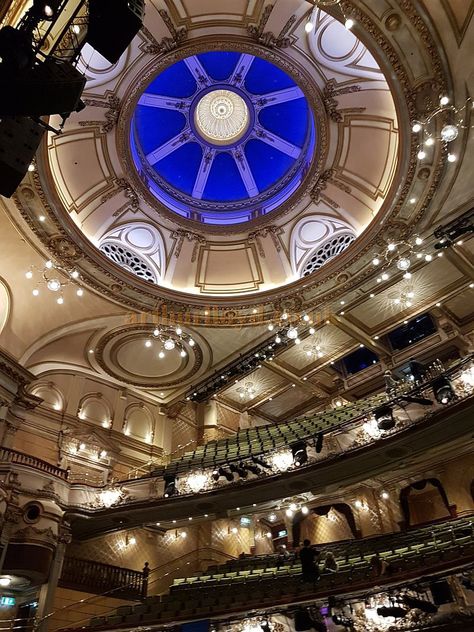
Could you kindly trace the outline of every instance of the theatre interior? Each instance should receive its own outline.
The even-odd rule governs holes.
[[[0,2],[0,632],[473,632],[474,620],[474,0],[4,0]]]

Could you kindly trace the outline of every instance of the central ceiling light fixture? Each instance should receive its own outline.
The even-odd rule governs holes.
[[[237,389],[237,394],[238,392],[240,398],[243,399],[249,399],[253,398],[256,392],[256,390],[255,386],[253,382],[247,382],[242,386],[238,388]]]
[[[79,272],[72,268],[67,268],[56,262],[48,259],[44,264],[42,268],[32,265],[29,270],[25,273],[25,277],[29,280],[33,280],[37,271],[42,277],[36,281],[36,284],[32,291],[32,295],[36,297],[40,295],[40,288],[43,286],[56,296],[56,302],[60,305],[64,303],[64,295],[63,291],[66,286],[70,285],[76,287],[76,295],[81,298],[84,294],[84,290],[78,283],[80,276]]]
[[[181,358],[185,358],[188,354],[186,350],[186,345],[193,347],[195,346],[195,342],[193,338],[182,330],[180,326],[173,327],[169,326],[156,326],[145,340],[145,347],[150,348],[156,347],[157,342],[160,346],[160,349],[157,355],[159,359],[163,359],[166,355],[167,352],[178,352]]]

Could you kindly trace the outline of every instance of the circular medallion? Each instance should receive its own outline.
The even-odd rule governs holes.
[[[197,131],[205,140],[217,145],[228,145],[234,143],[244,135],[249,125],[249,114],[247,106],[243,98],[235,92],[223,89],[218,89],[207,93],[199,99],[194,111],[194,120]]]

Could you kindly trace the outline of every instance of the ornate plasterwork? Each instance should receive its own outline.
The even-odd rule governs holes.
[[[187,305],[194,318],[199,313],[202,317],[202,322],[206,322],[203,312],[207,299],[185,296],[162,289],[157,293],[140,287],[140,292],[131,287],[130,279],[121,275],[112,268],[103,269],[97,261],[92,250],[85,247],[83,260],[89,271],[85,273],[85,280],[107,296],[118,298],[123,304],[152,311],[158,306],[165,304],[170,311],[183,309]],[[271,304],[278,300],[283,293],[302,298],[305,304],[311,305],[316,300],[324,302],[336,298],[342,290],[335,282],[336,277],[343,268],[349,281],[344,290],[347,291],[371,275],[371,270],[361,267],[360,259],[368,250],[368,240],[373,239],[379,229],[373,226],[362,239],[351,247],[352,261],[344,255],[339,265],[331,262],[325,267],[324,279],[318,274],[306,281],[303,294],[301,284],[296,283],[281,290],[275,290],[265,293],[259,300],[271,309]],[[377,26],[358,8],[356,18],[367,32],[375,39],[385,61],[385,67],[391,66],[399,81],[397,88],[399,96],[407,105],[405,112],[405,123],[412,116],[415,109],[413,94],[414,87],[410,83],[404,68],[395,50]],[[406,171],[399,173],[404,183],[396,203],[391,196],[387,201],[386,206],[394,215],[385,223],[390,230],[396,225],[405,230],[411,230],[407,221],[396,217],[400,212],[410,191],[413,180],[428,168],[418,169],[416,158],[416,149],[413,145],[408,153],[406,145],[401,153],[406,159],[403,164],[407,165]],[[419,220],[433,194],[443,168],[442,156],[436,156],[436,160],[427,175],[430,179],[429,188],[424,196],[424,202],[417,207],[417,212],[411,214],[410,223],[414,223]],[[222,302],[234,307],[236,322],[250,320],[248,313],[256,300],[250,298],[226,299]],[[430,32],[423,26],[423,37],[419,40],[433,51],[432,59],[436,58],[433,63],[441,66]],[[45,227],[38,227],[35,222],[27,219],[38,234],[42,235]],[[59,233],[66,234],[61,225],[56,222],[56,228]],[[115,293],[116,287],[123,287],[120,298]],[[406,13],[415,12],[415,8],[411,9],[403,3]],[[228,311],[227,307],[218,302],[219,310]],[[25,193],[28,187],[24,187]]]
[[[154,328],[153,323],[147,324],[132,324],[109,332],[100,339],[95,350],[94,357],[101,369],[114,378],[132,385],[145,388],[162,388],[179,385],[188,380],[192,379],[201,368],[203,363],[203,354],[200,346],[196,341],[193,347],[186,345],[187,356],[183,359],[179,358],[179,354],[171,352],[165,359],[154,365],[152,360],[143,354],[145,340],[150,336]],[[129,369],[126,364],[131,360],[122,358],[121,351],[126,346],[129,359],[131,353],[140,354],[142,367],[139,372]],[[153,349],[149,349],[149,354],[155,353]],[[174,358],[172,367],[170,358]]]
[[[210,38],[194,41],[154,60],[146,66],[124,95],[116,135],[118,154],[122,162],[123,173],[129,174],[129,182],[134,190],[138,192],[150,206],[164,218],[176,223],[181,223],[186,230],[202,231],[202,224],[189,218],[182,219],[157,200],[136,170],[129,143],[130,123],[137,104],[145,88],[155,76],[178,61],[200,53],[227,50],[260,57],[280,68],[294,80],[304,93],[314,117],[315,133],[317,139],[316,150],[300,184],[287,200],[271,212],[273,222],[277,216],[289,213],[295,209],[308,189],[315,185],[327,155],[329,139],[328,134],[328,123],[320,90],[307,71],[289,57],[275,50],[270,50],[260,45],[228,36],[224,42]],[[178,193],[158,176],[149,166],[144,163],[145,174],[159,184],[160,188],[184,203],[190,204],[198,210],[202,208],[212,208],[212,204],[195,198],[191,200],[187,195]],[[242,226],[206,224],[206,233],[228,234],[242,231]],[[286,173],[279,186],[290,183],[301,166],[297,163]],[[264,216],[245,222],[246,229],[268,223],[268,218]],[[245,209],[248,205],[248,200],[241,201],[228,203],[228,209]],[[266,192],[252,198],[254,206],[268,197]]]

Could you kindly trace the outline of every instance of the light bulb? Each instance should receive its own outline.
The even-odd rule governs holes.
[[[195,341],[194,340],[190,338],[189,340],[189,344],[192,348],[195,344]]]
[[[314,28],[314,25],[312,21],[310,19],[305,25],[305,29],[306,33],[311,33]]]
[[[409,259],[405,257],[401,257],[397,262],[396,265],[398,269],[402,271],[406,271],[410,267],[411,263]]]
[[[410,272],[405,272],[405,275],[404,273],[403,278],[407,280],[410,279],[411,279],[412,275]]]
[[[81,288],[80,288],[76,291],[76,295],[80,297],[82,297],[84,293],[83,289]]]
[[[377,257],[376,257],[372,260],[372,264],[375,266],[378,266],[380,263],[380,259]]]
[[[44,215],[40,215],[38,218],[40,222],[45,222],[46,218]]]
[[[35,165],[33,162],[29,164],[28,169],[29,172],[34,172],[35,170]]]
[[[61,283],[58,279],[54,278],[47,281],[47,288],[51,291],[55,292],[59,291],[61,287]]]
[[[281,343],[281,338],[278,334],[275,338],[275,342],[278,344]]]
[[[441,136],[442,140],[446,142],[450,142],[456,139],[458,135],[458,128],[454,125],[450,124],[446,124],[442,129],[441,132]]]
[[[182,330],[178,325],[175,330],[177,335],[181,335],[182,334]]]
[[[417,155],[417,156],[419,160],[423,160],[426,156],[426,153],[422,150],[420,150]]]
[[[388,250],[390,251],[394,251],[396,248],[396,244],[392,243],[389,243],[388,246]]]
[[[45,262],[45,267],[48,269],[52,269],[53,267],[53,262],[50,260],[49,260]]]
[[[76,24],[72,27],[73,32],[77,35],[80,33],[80,26]]]
[[[452,163],[456,161],[457,158],[455,154],[448,153],[447,160]]]
[[[269,324],[268,326],[268,330],[271,331],[275,330],[274,329],[274,325],[273,324]]]
[[[303,317],[303,320],[306,322],[308,322],[310,319],[309,315],[305,314]]]
[[[292,326],[288,329],[287,333],[287,337],[290,339],[294,340],[298,337],[298,333],[297,328],[296,328]]]
[[[71,277],[74,279],[75,279],[79,278],[79,272],[77,270],[73,270],[71,273]]]
[[[295,339],[295,344],[298,345],[301,343],[301,340],[298,338]]]
[[[288,314],[285,312],[284,312],[281,317],[283,320],[287,320],[288,318]]]
[[[8,587],[11,583],[11,579],[8,577],[4,577],[0,578],[0,586],[3,587]]]
[[[154,329],[153,332],[152,331],[154,337],[158,337],[160,332],[159,331],[158,329]]]
[[[162,359],[165,357],[165,353],[162,351],[161,350],[158,354],[158,356],[161,360]]]
[[[45,16],[48,17],[52,17],[53,15],[53,10],[50,5],[45,5],[43,11]]]
[[[64,298],[62,297],[58,297],[57,302],[57,303],[61,305],[62,304],[64,303]]]
[[[171,338],[169,338],[163,342],[165,350],[170,351],[174,349],[175,347],[175,343],[173,339]]]
[[[39,290],[35,288],[35,289],[32,290],[33,297],[34,296],[38,296],[39,294]]]
[[[381,279],[385,281],[389,279],[389,275],[387,273],[384,273],[381,275]]]
[[[426,139],[425,144],[427,146],[432,146],[434,143],[434,139],[431,137],[430,137]]]
[[[412,199],[411,197],[409,201],[410,203],[411,204],[415,204],[416,202],[416,198],[412,197]]]
[[[418,235],[415,239],[415,244],[417,245],[421,245],[423,243],[423,239],[420,237]]]
[[[145,345],[145,346],[149,348],[150,347],[152,346],[152,342],[150,340],[146,340]]]
[[[415,295],[413,291],[409,291],[408,293],[407,291],[407,297],[410,298],[414,298]]]
[[[444,95],[440,97],[440,105],[442,105],[443,106],[448,104],[449,102],[449,98],[446,96]]]
[[[310,335],[314,335],[315,334],[315,330],[312,326],[309,330]]]
[[[33,275],[32,271],[28,271],[25,273],[25,277],[28,279],[30,279],[34,276]]]
[[[183,349],[182,351],[181,349],[180,356],[184,358],[187,355],[185,350]]]
[[[353,19],[349,18],[348,17],[345,21],[344,25],[347,30],[351,30],[353,27],[355,23]]]
[[[426,259],[424,260],[428,262],[432,261],[432,255],[428,254],[423,257]]]
[[[414,133],[418,133],[422,128],[421,124],[417,122],[415,122],[412,126],[412,130]]]

